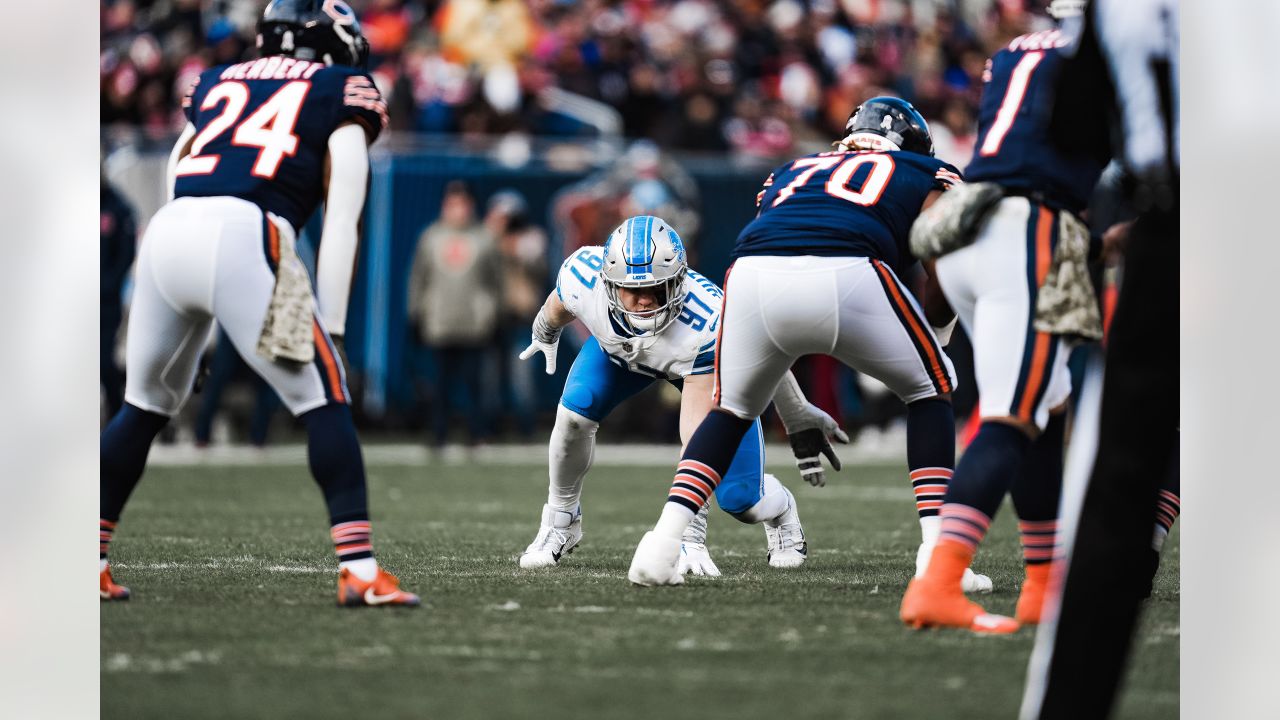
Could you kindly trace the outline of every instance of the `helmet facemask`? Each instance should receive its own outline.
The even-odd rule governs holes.
[[[613,231],[603,247],[603,262],[599,271],[600,279],[604,282],[611,318],[624,330],[634,335],[653,337],[667,328],[680,316],[684,303],[683,283],[687,273],[686,253],[681,239],[665,220],[652,216],[636,216],[629,219]],[[626,307],[621,292],[623,288],[632,290],[653,289],[657,296],[655,306],[647,310],[631,310]]]
[[[612,318],[630,332],[638,336],[659,334],[674,322],[683,308],[684,295],[681,291],[686,271],[682,266],[677,274],[663,281],[642,283],[616,282],[602,275]],[[628,311],[619,292],[620,288],[637,289],[658,288],[658,305],[652,309],[641,311]]]

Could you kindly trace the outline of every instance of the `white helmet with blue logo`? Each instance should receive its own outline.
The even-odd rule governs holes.
[[[610,306],[610,315],[623,327],[637,335],[661,333],[678,317],[683,307],[684,295],[681,289],[687,270],[686,252],[678,233],[665,221],[655,216],[636,216],[628,219],[612,232],[604,244],[603,253],[604,263],[600,273],[605,285]],[[619,296],[619,288],[637,289],[646,288],[660,288],[658,306],[654,309],[639,312],[627,310]]]

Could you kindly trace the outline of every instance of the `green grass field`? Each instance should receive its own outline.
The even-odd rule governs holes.
[[[1021,695],[1033,631],[1010,637],[980,637],[957,631],[912,632],[895,619],[920,539],[904,467],[847,467],[820,490],[799,483],[794,467],[774,470],[796,492],[810,545],[810,561],[796,572],[773,571],[765,564],[763,531],[713,511],[709,541],[723,578],[693,578],[681,588],[640,589],[624,577],[635,543],[658,516],[669,483],[669,468],[599,467],[586,481],[584,544],[554,572],[521,571],[514,560],[535,533],[546,482],[544,467],[369,467],[378,558],[425,600],[419,610],[336,609],[334,561],[320,497],[303,467],[160,467],[149,469],[118,530],[112,554],[117,580],[131,587],[134,600],[101,607],[102,718],[758,718],[1014,718]],[[1165,718],[1177,716],[1179,649],[1178,537],[1176,527],[1142,627],[1118,718]],[[975,565],[996,583],[996,593],[982,600],[993,611],[1012,614],[1021,573],[1013,515],[1006,506]]]

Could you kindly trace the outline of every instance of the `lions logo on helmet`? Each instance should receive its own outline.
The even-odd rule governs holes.
[[[603,253],[604,263],[600,275],[605,285],[611,316],[624,328],[637,335],[661,333],[678,317],[683,307],[684,297],[682,286],[688,268],[685,250],[679,236],[667,222],[655,216],[637,216],[627,220],[612,232],[604,244]],[[619,296],[619,288],[637,289],[659,288],[657,308],[640,312],[627,310]]]

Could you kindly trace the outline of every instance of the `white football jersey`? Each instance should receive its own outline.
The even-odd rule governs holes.
[[[607,293],[599,272],[603,264],[603,247],[590,245],[577,251],[562,263],[556,286],[557,295],[566,308],[585,324],[605,352],[616,363],[634,372],[657,378],[679,380],[687,376],[711,373],[714,369],[715,347],[723,296],[721,288],[690,268],[681,287],[686,297],[678,319],[656,336],[634,336],[611,318]]]

